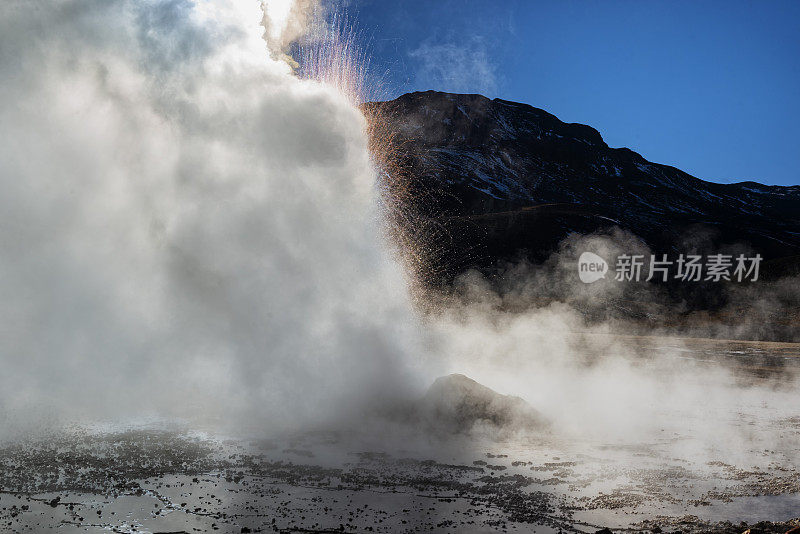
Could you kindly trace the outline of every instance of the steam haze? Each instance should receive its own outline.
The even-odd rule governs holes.
[[[149,416],[199,418],[207,421],[285,424],[343,417],[375,390],[388,399],[408,381],[419,334],[408,304],[403,277],[379,244],[380,215],[374,207],[374,177],[360,113],[344,95],[317,82],[297,79],[286,62],[272,58],[264,39],[263,14],[257,2],[105,1],[5,2],[0,9],[0,123],[4,142],[0,148],[0,242],[4,253],[0,265],[0,355],[3,365],[0,394],[7,432],[40,421]]]
[[[744,213],[775,208],[766,229],[790,240],[796,225],[782,202],[747,203],[770,193],[757,184],[717,197],[692,177],[671,197],[664,165],[648,174],[628,150],[631,173],[605,159],[610,150],[592,127],[563,123],[544,111],[473,95],[418,93],[390,102],[367,102],[384,91],[361,44],[366,40],[338,4],[314,0],[4,0],[0,9],[0,532],[97,529],[124,532],[439,532],[695,532],[795,533],[800,481],[800,426],[796,319],[800,292],[797,276],[718,285],[716,308],[692,310],[690,300],[708,286],[617,282],[612,274],[585,284],[579,279],[578,258],[587,251],[603,262],[626,253],[647,258],[658,251],[634,220],[580,209],[639,200],[637,212],[656,229],[671,224],[664,214]],[[504,82],[490,41],[476,35],[466,45],[432,35],[403,55],[433,88],[496,90]],[[680,254],[754,253],[740,242],[719,251],[712,235],[687,230]],[[516,198],[514,176],[549,183]],[[707,204],[682,204],[696,192],[711,199]],[[646,200],[633,193],[635,181],[648,190]],[[479,11],[466,10],[483,27]]]
[[[356,419],[363,412],[413,396],[442,373],[464,373],[501,392],[521,396],[554,423],[554,432],[641,443],[671,429],[683,429],[699,451],[722,446],[732,455],[749,451],[752,437],[718,414],[756,413],[766,406],[775,418],[789,417],[798,395],[789,383],[740,386],[729,372],[681,360],[682,345],[668,349],[663,359],[648,358],[614,337],[613,323],[588,324],[565,302],[508,313],[509,298],[523,300],[549,286],[564,294],[578,276],[562,277],[573,265],[567,253],[546,276],[520,267],[508,272],[513,291],[500,295],[475,272],[460,279],[460,295],[423,315],[410,305],[406,276],[386,248],[365,121],[352,97],[334,85],[297,77],[285,48],[317,11],[305,2],[272,17],[255,3],[103,1],[7,2],[0,7],[0,127],[6,141],[0,148],[0,247],[1,401],[8,435],[36,424],[146,417],[178,418],[240,430],[298,427]],[[563,250],[633,251],[634,238],[620,234],[610,241],[595,236]],[[604,298],[602,284],[581,289],[583,302]]]

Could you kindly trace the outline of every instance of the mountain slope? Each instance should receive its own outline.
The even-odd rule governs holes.
[[[474,263],[479,266],[523,255],[534,260],[544,258],[569,232],[589,233],[603,227],[618,226],[641,237],[653,251],[668,253],[693,252],[686,247],[702,241],[701,252],[716,253],[720,246],[736,244],[741,249],[756,252],[777,264],[800,254],[800,186],[784,187],[754,183],[718,184],[701,180],[673,167],[650,162],[628,148],[610,148],[596,130],[586,125],[565,123],[545,111],[527,105],[475,95],[458,95],[431,91],[404,95],[392,101],[365,104],[366,115],[380,118],[379,135],[391,132],[393,156],[407,177],[408,198],[421,217],[465,222],[467,228],[457,232],[462,241],[469,241],[478,252],[451,262],[449,269],[457,271]],[[454,258],[466,243],[450,243]]]

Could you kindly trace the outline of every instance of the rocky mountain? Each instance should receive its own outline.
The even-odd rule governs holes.
[[[782,187],[749,182],[719,184],[702,180],[669,165],[650,162],[629,148],[610,148],[595,128],[580,124],[565,123],[544,110],[523,104],[475,95],[460,95],[430,91],[403,95],[395,100],[363,105],[376,133],[390,148],[393,172],[404,177],[395,187],[403,190],[402,198],[423,234],[436,227],[445,253],[440,254],[444,272],[455,273],[472,266],[487,268],[499,261],[521,258],[542,261],[571,232],[586,234],[610,227],[619,227],[640,237],[655,253],[717,252],[728,247],[762,254],[767,272],[785,273],[797,267],[800,256],[800,186]]]

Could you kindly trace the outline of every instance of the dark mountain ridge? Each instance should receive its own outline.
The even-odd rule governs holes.
[[[393,165],[404,176],[405,196],[418,221],[427,218],[446,225],[450,241],[442,244],[444,272],[457,273],[469,267],[487,268],[501,261],[525,258],[535,262],[545,259],[571,233],[588,234],[614,225],[638,236],[655,253],[714,253],[739,250],[763,255],[767,274],[771,269],[780,275],[797,268],[800,251],[800,186],[769,186],[750,181],[730,184],[706,182],[674,167],[650,162],[628,148],[610,148],[596,129],[582,124],[565,123],[546,111],[528,105],[476,95],[460,95],[431,91],[406,94],[392,101],[364,104],[365,113],[371,117],[378,136],[391,139]]]

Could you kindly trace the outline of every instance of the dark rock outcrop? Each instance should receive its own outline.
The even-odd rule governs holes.
[[[469,432],[478,426],[491,431],[523,431],[547,428],[546,420],[524,400],[518,397],[503,395],[461,374],[452,374],[437,379],[415,407],[416,416],[426,424],[448,434]]]

